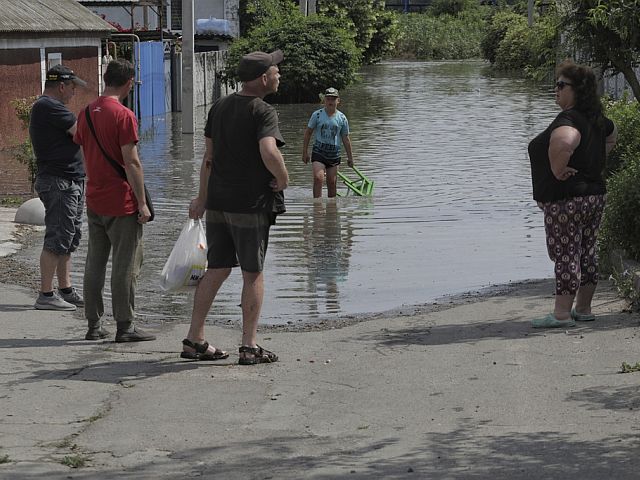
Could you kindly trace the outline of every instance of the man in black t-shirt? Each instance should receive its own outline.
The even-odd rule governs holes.
[[[265,96],[277,91],[280,77],[278,65],[284,58],[280,50],[271,53],[253,52],[241,58],[238,69],[238,76],[243,88],[239,92],[220,99],[211,108],[205,130],[205,152],[200,175],[199,195],[191,202],[189,213],[193,220],[202,217],[206,209],[206,224],[208,248],[208,269],[196,290],[190,330],[183,342],[182,358],[202,360],[216,360],[229,357],[227,353],[211,346],[204,339],[204,324],[206,316],[219,288],[236,265],[241,267],[243,278],[242,298],[241,302],[243,323],[242,345],[239,350],[239,363],[245,365],[276,362],[279,357],[257,345],[257,327],[264,294],[263,269],[270,228],[277,214],[284,212],[284,197],[282,191],[288,186],[288,175],[283,157],[278,148],[284,144],[278,125],[277,111],[263,100]]]
[[[41,281],[40,291],[34,307],[43,310],[73,310],[84,304],[83,298],[71,284],[71,253],[75,251],[80,243],[84,193],[84,180],[85,174],[80,147],[72,141],[76,128],[76,117],[66,106],[73,96],[77,85],[86,86],[85,82],[77,77],[69,67],[56,65],[47,72],[44,91],[32,107],[29,130],[37,165],[35,188],[45,207],[45,237],[40,259]],[[58,280],[58,292],[54,291],[53,285],[54,275]]]

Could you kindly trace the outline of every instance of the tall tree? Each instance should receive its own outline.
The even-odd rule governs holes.
[[[636,99],[640,102],[640,83],[634,72],[634,67],[638,65],[640,58],[640,0],[569,0],[568,4],[570,9],[566,17],[568,30],[572,33],[578,49],[585,49],[591,56],[593,61],[604,69],[612,69],[623,74],[630,86]]]
[[[319,5],[319,13],[324,16],[336,18],[339,24],[346,30],[352,32],[356,46],[361,50],[363,63],[368,64],[377,62],[385,55],[392,51],[399,33],[397,20],[393,12],[385,10],[385,0],[323,0]]]

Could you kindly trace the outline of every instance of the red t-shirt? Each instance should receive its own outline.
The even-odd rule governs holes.
[[[134,214],[138,211],[137,202],[129,183],[119,175],[111,164],[103,155],[86,121],[84,110],[78,116],[78,123],[74,141],[83,147],[87,177],[86,192],[86,199],[87,207],[93,212],[99,215],[110,216],[121,216]],[[102,146],[109,156],[124,167],[121,147],[131,143],[139,143],[137,120],[133,112],[114,98],[101,96],[89,106],[90,115],[98,138]]]

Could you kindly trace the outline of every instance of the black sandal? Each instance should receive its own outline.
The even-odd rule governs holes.
[[[273,363],[278,361],[278,356],[274,353],[267,350],[257,345],[256,347],[244,346],[239,347],[239,359],[238,363],[241,365],[252,365],[264,363]],[[245,354],[250,354],[254,356],[249,358]]]
[[[214,352],[212,353],[208,351],[210,345],[206,340],[203,344],[192,342],[185,338],[182,342],[183,345],[195,350],[195,352],[190,352],[182,351],[179,357],[186,359],[204,361],[213,361],[225,359],[229,357],[228,353],[214,347]]]

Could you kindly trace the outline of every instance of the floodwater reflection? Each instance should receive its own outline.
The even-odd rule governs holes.
[[[332,314],[340,313],[339,284],[345,281],[348,277],[350,252],[353,244],[353,226],[350,216],[346,214],[341,218],[337,201],[334,199],[325,201],[314,201],[311,216],[305,216],[302,230],[304,243],[301,250],[307,258],[308,277],[306,291],[309,297],[308,304],[309,314],[317,316],[327,313]]]
[[[542,217],[532,201],[527,142],[546,127],[557,111],[552,96],[520,79],[487,76],[483,62],[389,62],[363,69],[362,82],[343,91],[341,108],[349,118],[356,165],[376,183],[373,198],[346,197],[313,201],[311,168],[301,161],[303,130],[317,104],[278,105],[282,132],[287,144],[282,150],[290,173],[290,187],[286,190],[287,210],[272,230],[265,268],[266,292],[262,318],[269,324],[293,323],[343,315],[383,311],[407,305],[426,303],[440,296],[513,281],[551,276],[552,267],[546,256]],[[180,114],[145,119],[141,124],[142,138],[140,149],[147,182],[157,209],[157,219],[145,228],[145,257],[136,308],[142,319],[189,322],[193,293],[161,294],[157,278],[186,219],[190,199],[197,193],[200,162],[204,151],[203,132],[206,110],[202,109],[197,113],[196,135],[180,134]],[[224,323],[240,321],[241,272],[234,271],[219,293],[208,320]],[[75,259],[74,282],[81,286],[86,242]],[[30,252],[32,262],[38,252]]]

